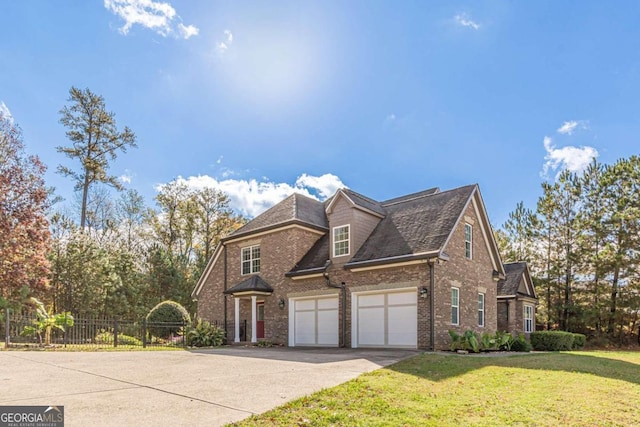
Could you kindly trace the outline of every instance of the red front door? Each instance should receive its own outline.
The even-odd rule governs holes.
[[[256,321],[257,329],[256,333],[258,339],[263,338],[265,337],[264,332],[264,302],[257,302],[257,323]]]

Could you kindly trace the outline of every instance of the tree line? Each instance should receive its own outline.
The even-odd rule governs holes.
[[[504,261],[527,261],[533,274],[540,303],[536,322],[544,328],[583,333],[601,342],[627,343],[639,326],[640,304],[640,279],[638,275],[640,266],[640,157],[632,156],[610,164],[602,164],[594,159],[583,172],[562,171],[553,182],[543,182],[541,195],[534,210],[520,202],[496,234]]]
[[[136,135],[128,126],[119,131],[113,113],[106,109],[104,98],[89,90],[72,87],[69,93],[68,104],[62,108],[60,121],[71,144],[56,148],[71,160],[71,165],[57,165],[58,173],[71,179],[77,198],[64,204],[44,180],[45,165],[35,156],[27,156],[21,131],[10,117],[0,117],[0,305],[19,309],[34,296],[43,301],[56,312],[67,311],[81,315],[103,315],[139,318],[159,302],[168,299],[177,301],[191,311],[195,309],[190,294],[220,238],[241,226],[247,220],[230,208],[228,195],[212,188],[194,189],[177,180],[161,186],[154,200],[154,206],[147,206],[141,194],[136,189],[124,189],[118,178],[109,173],[109,168],[119,155],[136,146]]]

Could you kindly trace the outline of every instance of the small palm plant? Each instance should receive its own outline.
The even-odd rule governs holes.
[[[32,320],[32,325],[25,326],[22,335],[37,335],[41,345],[43,342],[43,332],[44,334],[44,345],[50,345],[51,341],[51,333],[54,328],[64,332],[66,327],[72,327],[74,324],[74,319],[70,312],[64,312],[56,314],[53,313],[52,309],[46,311],[44,303],[33,297],[29,300],[36,306],[36,319]]]

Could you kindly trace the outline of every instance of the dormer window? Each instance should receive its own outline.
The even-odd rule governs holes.
[[[336,257],[342,256],[349,255],[349,249],[350,227],[349,225],[346,225],[333,228],[333,256]]]
[[[260,272],[260,247],[261,246],[257,245],[242,248],[241,252],[242,266],[242,274],[244,275],[258,273]]]
[[[472,226],[469,224],[465,224],[465,258],[470,259],[472,259]]]

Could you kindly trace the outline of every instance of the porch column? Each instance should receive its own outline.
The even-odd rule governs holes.
[[[251,296],[252,321],[252,325],[251,342],[256,344],[257,340],[257,311],[256,313],[257,307],[257,296],[253,295],[255,296]]]
[[[234,342],[239,343],[240,341],[240,324],[239,320],[240,314],[240,306],[239,304],[240,300],[238,297],[234,297],[234,303],[235,313],[234,317],[235,331],[235,335]]]

